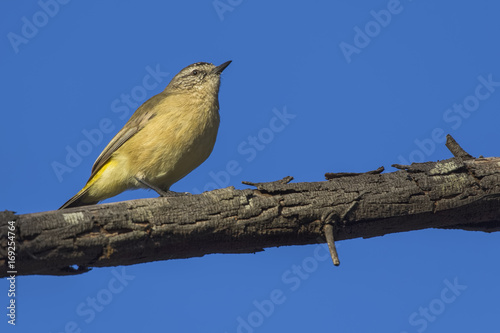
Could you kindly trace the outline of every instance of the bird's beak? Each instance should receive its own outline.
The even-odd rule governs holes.
[[[213,73],[217,74],[221,74],[222,72],[232,61],[230,61],[232,60],[228,61],[220,65],[215,67],[212,71],[213,71]]]

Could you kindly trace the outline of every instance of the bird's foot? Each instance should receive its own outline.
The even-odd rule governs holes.
[[[187,192],[181,192],[169,191],[171,190],[166,191],[160,190],[161,192],[156,191],[161,197],[165,197],[182,196],[191,195],[191,193]]]
[[[168,190],[163,190],[156,186],[149,183],[145,180],[143,178],[135,177],[136,180],[140,183],[146,187],[155,191],[162,197],[168,197],[177,196],[190,195],[190,193],[186,192],[176,192]]]

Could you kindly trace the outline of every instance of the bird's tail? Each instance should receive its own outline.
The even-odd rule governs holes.
[[[90,189],[90,184],[88,184],[80,191],[74,196],[61,206],[59,209],[63,209],[73,207],[77,207],[81,206],[97,204],[99,202],[94,199],[90,199],[88,193],[89,187]]]

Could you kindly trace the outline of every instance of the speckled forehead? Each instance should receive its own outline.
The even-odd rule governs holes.
[[[183,69],[182,72],[188,72],[194,69],[205,70],[205,71],[210,70],[214,67],[215,67],[213,64],[204,62],[197,62],[199,63],[195,63],[188,66]]]

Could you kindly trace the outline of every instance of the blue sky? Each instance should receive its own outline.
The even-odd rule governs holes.
[[[498,156],[500,95],[499,3],[491,1],[462,2],[417,0],[282,2],[228,0],[212,1],[124,1],[90,2],[44,0],[0,3],[0,80],[2,100],[1,165],[0,207],[22,214],[56,209],[85,185],[95,159],[135,109],[122,100],[128,95],[137,105],[162,90],[179,70],[196,61],[219,63],[233,61],[223,74],[220,95],[221,124],[215,149],[207,161],[171,189],[196,193],[216,187],[246,188],[240,181],[272,181],[291,175],[298,181],[321,181],[325,172],[361,172],[400,163],[451,158],[441,139],[448,132],[472,155]],[[257,254],[217,255],[120,267],[96,269],[84,275],[72,277],[27,276],[17,278],[17,332],[138,332],[148,330],[162,332],[423,332],[484,332],[497,330],[500,299],[498,250],[500,235],[460,231],[427,230],[338,242],[341,267],[334,267],[321,245],[273,248]],[[8,282],[3,279],[0,283],[0,331],[15,331],[7,322]],[[141,190],[127,192],[105,202],[155,197],[156,193]],[[224,177],[229,161],[238,162],[237,172]]]

